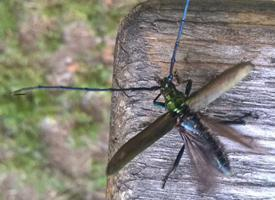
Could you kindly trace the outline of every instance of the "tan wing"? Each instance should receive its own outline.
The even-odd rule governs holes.
[[[243,62],[245,63],[240,63],[226,70],[196,92],[191,95],[186,102],[189,106],[192,111],[198,111],[203,108],[205,107],[219,97],[224,93],[229,90],[250,73],[254,67],[253,63],[247,62]]]
[[[174,127],[176,123],[176,119],[172,114],[167,112],[156,120],[146,128],[142,131],[132,138],[119,149],[111,159],[108,164],[107,169],[107,175],[109,175],[113,174],[117,172],[137,155],[143,151],[168,132]]]

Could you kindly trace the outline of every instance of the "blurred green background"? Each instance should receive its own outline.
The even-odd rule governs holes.
[[[120,20],[126,15],[136,2],[135,0],[41,0],[32,1],[12,0],[0,0],[0,131],[0,199],[104,199],[106,181],[105,172],[108,143],[110,100],[111,94],[105,93],[61,92],[38,91],[31,94],[19,96],[11,96],[10,92],[23,87],[38,85],[67,85],[97,87],[111,87],[113,52],[116,34]]]

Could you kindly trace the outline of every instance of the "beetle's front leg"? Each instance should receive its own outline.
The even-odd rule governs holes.
[[[162,108],[166,108],[165,103],[163,102],[157,101],[161,95],[161,93],[159,93],[155,99],[153,101],[154,105],[158,106]]]

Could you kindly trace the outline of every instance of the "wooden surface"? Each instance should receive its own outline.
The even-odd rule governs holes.
[[[202,111],[219,119],[231,119],[251,111],[259,116],[259,119],[247,119],[247,126],[237,126],[243,133],[255,137],[259,143],[271,149],[269,154],[258,155],[230,141],[222,139],[228,153],[233,173],[232,177],[218,177],[218,186],[213,193],[202,194],[198,193],[191,163],[186,152],[183,157],[177,170],[168,180],[165,189],[161,188],[162,180],[173,162],[182,144],[180,137],[176,129],[170,132],[133,160],[116,175],[108,177],[107,199],[152,199],[156,200],[205,199],[266,199],[275,199],[275,36],[275,1],[251,0],[223,0],[191,0],[184,36],[177,57],[176,71],[180,82],[188,78],[192,79],[194,84],[193,91],[195,91],[225,69],[243,61],[250,61],[257,66],[252,73],[232,90],[221,97]],[[118,82],[121,87],[153,86],[157,84],[157,80],[167,75],[172,51],[178,28],[178,23],[182,13],[182,4],[181,0],[173,1],[157,1],[151,0],[136,7],[122,23],[117,38],[114,68],[114,85]],[[127,92],[127,96],[121,93],[113,93],[109,159],[115,153],[118,148],[134,135],[138,133],[165,111],[153,106],[152,101],[159,92]]]

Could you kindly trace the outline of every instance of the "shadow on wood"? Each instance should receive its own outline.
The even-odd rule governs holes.
[[[274,155],[275,137],[275,23],[275,1],[249,0],[224,1],[208,0],[192,0],[184,32],[184,38],[181,42],[175,68],[179,82],[191,78],[194,84],[193,91],[195,91],[210,80],[217,74],[242,61],[251,61],[256,67],[249,77],[207,107],[202,111],[219,119],[230,120],[249,112],[259,115],[259,119],[247,119],[247,126],[238,126],[237,128],[246,134],[257,138],[260,144],[273,149],[271,153],[266,155],[257,155],[227,140],[223,140],[231,162],[233,175],[229,177],[219,177],[218,186],[214,192],[202,195],[198,193],[191,163],[187,155],[184,156],[177,170],[168,180],[165,189],[161,188],[163,178],[173,162],[182,144],[182,140],[176,130],[170,132],[134,159],[117,174],[108,178],[107,199],[163,199],[167,200],[184,199],[268,199],[275,198],[275,159]],[[120,87],[157,86],[157,80],[168,75],[170,58],[172,53],[182,12],[183,2],[179,0],[175,1],[157,1],[151,0],[137,6],[122,22],[117,38],[114,68],[114,84],[118,83]],[[164,111],[154,107],[152,102],[158,92],[143,92],[113,93],[110,139],[109,158],[129,139],[139,132],[163,113]]]

